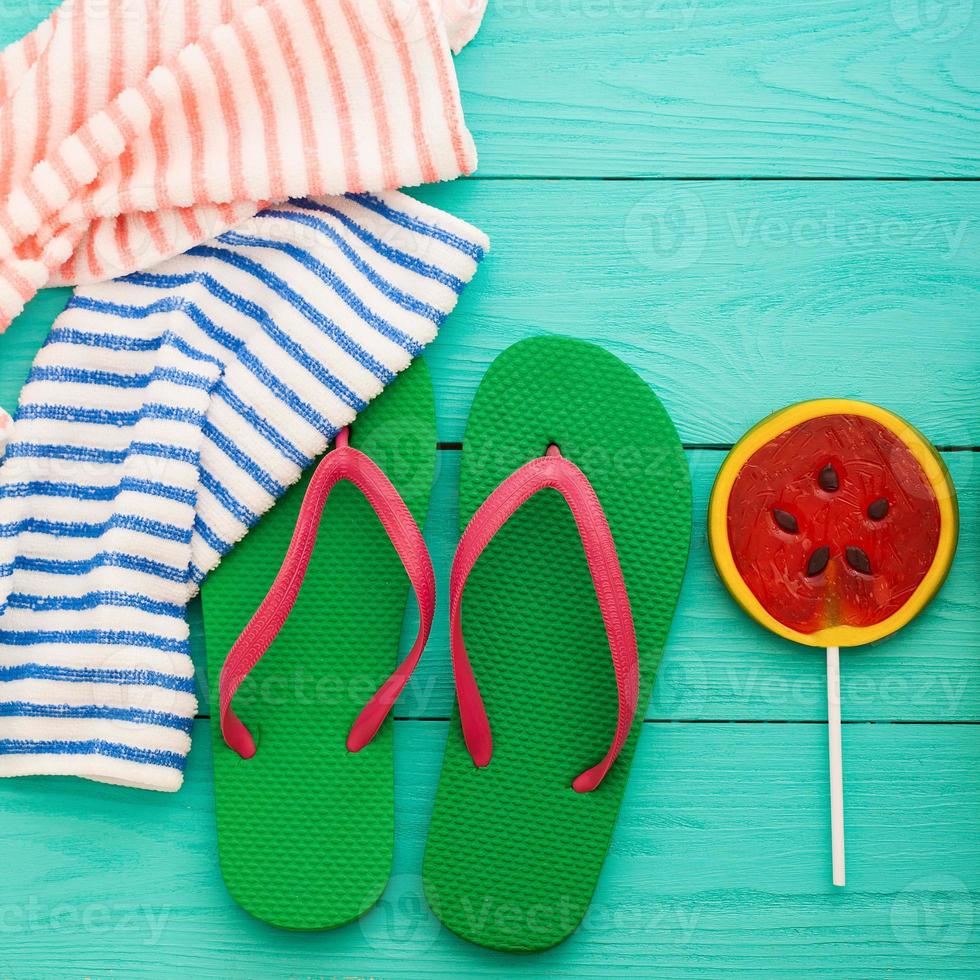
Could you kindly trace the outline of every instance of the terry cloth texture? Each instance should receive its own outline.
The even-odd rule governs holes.
[[[476,169],[476,150],[464,122],[451,52],[469,41],[478,27],[487,0],[68,0],[38,29],[0,54],[0,331],[5,329],[34,293],[45,285],[97,282],[152,265],[220,233],[258,212],[263,203],[304,196],[384,190],[455,178]]]
[[[299,201],[268,209],[218,237],[156,267],[109,283],[79,288],[54,326],[28,377],[0,473],[0,775],[71,774],[130,786],[173,791],[181,784],[196,702],[184,607],[204,577],[355,415],[432,339],[489,246],[477,229],[396,192]]]

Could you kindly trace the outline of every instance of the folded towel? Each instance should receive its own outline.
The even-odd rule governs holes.
[[[0,54],[0,330],[5,329],[30,297],[45,285],[95,282],[144,268],[220,233],[256,213],[261,203],[294,197],[383,190],[454,178],[476,168],[476,150],[464,122],[450,48],[459,49],[476,32],[487,0],[68,0],[38,29]]]
[[[136,787],[173,791],[180,787],[197,703],[184,608],[204,577],[355,415],[433,338],[486,251],[487,239],[468,224],[395,192],[298,201],[268,209],[188,254],[113,282],[79,288],[57,320],[29,375],[0,474],[0,775],[69,774]]]

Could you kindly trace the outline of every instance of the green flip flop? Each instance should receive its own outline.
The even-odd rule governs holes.
[[[393,511],[382,506],[377,512],[352,482],[339,482],[326,499],[318,536],[314,525],[308,536],[308,563],[283,618],[264,657],[235,677],[241,684],[231,705],[229,726],[238,718],[254,738],[254,756],[245,759],[222,737],[222,669],[241,636],[244,641],[280,585],[307,508],[316,505],[318,469],[314,468],[272,509],[205,582],[202,590],[210,691],[218,847],[222,872],[231,896],[251,915],[282,928],[318,931],[346,924],[365,913],[382,894],[390,874],[393,846],[393,737],[390,723],[369,739],[387,712],[388,702],[376,714],[364,748],[349,750],[349,734],[364,705],[395,668],[410,583],[380,515]],[[400,510],[420,551],[425,550],[416,526],[424,522],[434,478],[436,446],[434,395],[428,368],[420,358],[357,418],[350,431],[350,445],[374,462],[393,485],[411,513]]]
[[[543,336],[519,343],[499,356],[479,388],[465,433],[460,486],[460,521],[465,530],[454,564],[451,603],[453,656],[459,702],[451,723],[426,849],[423,876],[427,899],[441,922],[460,937],[493,949],[527,952],[549,948],[573,933],[589,906],[612,835],[644,711],[650,696],[683,577],[691,531],[691,491],[685,457],[674,426],[655,395],[633,370],[599,347],[570,339]],[[627,611],[609,600],[624,584]],[[615,544],[601,545],[603,525]]]

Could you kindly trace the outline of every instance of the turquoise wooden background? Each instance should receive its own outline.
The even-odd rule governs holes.
[[[572,940],[551,952],[520,960],[471,947],[442,931],[426,911],[417,874],[451,700],[446,634],[439,631],[397,717],[398,835],[395,875],[382,904],[360,923],[328,935],[292,935],[267,928],[236,909],[222,886],[216,858],[206,723],[197,723],[187,785],[177,796],[157,796],[65,779],[0,783],[0,976],[481,976],[514,974],[678,977],[978,977],[980,967],[980,396],[980,15],[972,0],[811,0],[769,5],[747,0],[493,0],[483,31],[458,61],[466,111],[483,156],[478,178],[420,191],[418,196],[470,219],[490,233],[495,249],[429,356],[437,377],[441,445],[439,481],[427,532],[444,583],[455,535],[454,490],[464,420],[477,383],[497,352],[531,332],[561,332],[602,342],[638,369],[668,404],[688,448],[697,504],[691,565],[610,856],[589,918]],[[886,643],[842,655],[848,888],[835,891],[830,881],[824,680],[821,658],[780,643],[737,612],[712,573],[704,538],[705,499],[726,447],[759,417],[794,400],[830,393],[877,400],[913,420],[941,447],[961,494],[961,551],[943,594],[919,620]],[[12,406],[32,355],[66,294],[43,294],[0,341],[0,404]],[[52,8],[51,0],[0,0],[0,41],[17,38]]]

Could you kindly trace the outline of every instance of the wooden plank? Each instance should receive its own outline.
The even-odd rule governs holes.
[[[688,978],[728,980],[730,976],[845,978],[971,978],[980,971],[980,772],[976,765],[977,728],[970,726],[844,726],[849,886],[835,892],[830,880],[824,725],[647,724],[643,734],[614,840],[588,919],[568,942],[550,952],[517,960],[468,945],[440,928],[426,909],[418,875],[446,727],[444,723],[398,722],[396,728],[398,769],[396,857],[391,885],[380,906],[359,923],[328,934],[294,934],[265,927],[236,908],[222,885],[216,857],[208,734],[198,722],[187,784],[177,796],[160,796],[69,780],[21,780],[0,782],[0,850],[4,855],[4,894],[0,901],[0,974],[31,977],[128,976],[262,977],[364,975],[419,978],[505,975]]]
[[[463,182],[422,190],[418,196],[480,224],[492,237],[494,249],[429,353],[437,384],[440,439],[460,441],[474,391],[497,352],[528,335],[554,331],[600,342],[634,366],[661,396],[687,444],[730,444],[764,415],[795,401],[834,393],[882,403],[919,426],[937,445],[980,446],[980,402],[975,395],[980,359],[980,193],[976,184],[906,184],[863,182]],[[28,367],[28,362],[65,294],[42,295],[0,341],[0,405],[11,405]]]
[[[688,451],[694,490],[694,524],[691,555],[680,601],[654,694],[645,714],[648,719],[821,720],[826,718],[826,689],[822,652],[796,647],[757,626],[737,608],[717,578],[707,547],[705,524],[708,494],[724,452]],[[980,596],[976,587],[980,541],[971,530],[980,525],[980,454],[960,451],[944,455],[958,488],[964,532],[952,573],[937,600],[905,630],[872,647],[842,652],[842,716],[848,720],[980,721]],[[459,452],[442,452],[426,533],[440,585],[440,604],[434,632],[422,661],[397,708],[398,717],[434,719],[447,718],[454,700],[445,605],[451,559],[458,537],[456,505]],[[192,633],[202,705],[208,705],[200,608],[192,605]],[[417,620],[413,609],[409,610],[401,649],[406,652],[414,639]],[[304,690],[314,691],[316,678],[308,678]],[[329,652],[324,650],[324,670],[329,671]]]
[[[812,0],[766,7],[745,0],[499,0],[492,3],[481,34],[457,62],[465,109],[481,152],[481,175],[576,176],[977,176],[980,157],[980,110],[975,95],[980,83],[980,23],[971,0],[928,4],[918,0]]]
[[[980,75],[980,36],[972,3],[955,1],[931,7],[915,0],[875,3],[871,0],[812,0],[766,10],[746,0],[678,0],[570,2],[566,0],[505,0],[492,6],[480,36],[458,62],[466,112],[481,151],[481,174],[644,176],[854,176],[931,176],[976,175],[980,144],[975,93]]]
[[[796,401],[833,394],[879,402],[909,419],[940,445],[980,445],[980,403],[975,394],[980,361],[980,190],[974,184],[907,184],[860,182],[470,182],[423,189],[418,195],[485,228],[494,248],[430,355],[437,383],[441,439],[458,442],[478,382],[498,351],[531,334],[555,332],[598,341],[633,365],[661,396],[687,444],[730,444],[764,415]]]

